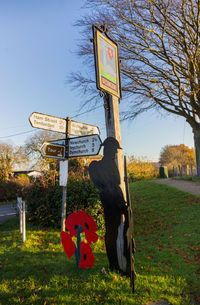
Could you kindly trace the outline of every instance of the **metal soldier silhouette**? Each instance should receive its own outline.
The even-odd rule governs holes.
[[[103,142],[102,146],[104,146],[104,155],[101,161],[94,161],[90,164],[89,169],[90,178],[93,182],[95,186],[99,191],[101,200],[104,210],[105,222],[106,230],[105,241],[107,254],[109,262],[109,266],[111,270],[118,270],[122,271],[126,270],[130,275],[130,253],[128,252],[127,239],[127,231],[129,226],[128,217],[128,212],[127,205],[124,198],[122,191],[120,187],[120,177],[119,172],[117,166],[115,162],[115,156],[118,149],[121,149],[119,143],[114,137],[109,137]],[[126,220],[124,226],[121,226],[123,216]],[[122,244],[119,243],[119,238],[123,240]],[[121,251],[118,251],[117,247],[122,247]],[[119,257],[119,252],[123,253]],[[122,228],[120,233],[120,227]]]

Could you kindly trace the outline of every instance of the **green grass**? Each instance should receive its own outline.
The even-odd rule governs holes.
[[[200,295],[199,288],[200,277],[199,258],[200,247],[198,243],[200,230],[199,225],[200,198],[174,189],[167,186],[148,182],[133,183],[130,187],[134,203],[134,226],[137,251],[135,255],[135,267],[137,274],[135,285],[136,290],[133,295],[130,287],[129,279],[116,273],[108,272],[108,263],[103,242],[99,241],[94,250],[95,254],[95,266],[89,270],[80,270],[76,268],[74,258],[68,260],[62,248],[59,231],[47,230],[34,227],[27,223],[27,239],[24,246],[18,228],[18,222],[17,217],[0,226],[0,305],[29,304],[39,305],[62,304],[125,304],[142,305],[152,301],[164,299],[175,305],[196,305]],[[104,266],[108,274],[102,274],[101,270]]]
[[[174,180],[182,180],[189,181],[200,182],[200,177],[196,176],[176,176],[178,177],[173,177]]]
[[[16,205],[17,204],[17,200],[12,200],[8,201],[0,201],[0,205],[6,205],[11,204]]]

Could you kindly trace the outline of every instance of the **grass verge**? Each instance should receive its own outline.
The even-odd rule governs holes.
[[[136,260],[137,271],[142,279],[147,282],[146,288],[152,299],[165,298],[172,304],[188,305],[199,304],[200,300],[200,246],[199,242],[200,230],[199,222],[200,208],[200,197],[194,196],[165,185],[161,185],[150,182],[131,184],[131,192],[134,198],[135,232],[137,251],[135,256]]]
[[[197,304],[200,300],[199,283],[200,279],[199,256],[200,247],[198,243],[200,230],[199,225],[200,198],[188,194],[163,185],[156,184],[149,182],[139,182],[131,184],[130,188],[134,204],[134,226],[137,251],[135,255],[135,266],[137,274],[135,294],[132,294],[128,279],[116,273],[108,272],[108,264],[103,242],[99,241],[94,249],[95,255],[95,266],[89,270],[80,270],[76,268],[74,258],[68,260],[62,248],[60,241],[60,232],[53,230],[47,230],[34,227],[27,223],[27,240],[23,246],[18,227],[18,218],[13,219],[0,226],[0,305],[21,304],[48,305],[59,304],[126,304],[141,305],[153,301],[164,299],[175,305],[190,305]],[[107,270],[107,275],[100,272],[103,267]]]
[[[177,177],[173,177],[172,179],[177,180],[182,180],[189,181],[200,182],[200,177],[194,176],[175,176]]]

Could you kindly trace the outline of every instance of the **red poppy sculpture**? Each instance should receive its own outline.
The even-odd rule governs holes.
[[[76,266],[80,268],[91,268],[94,263],[94,254],[92,253],[91,242],[95,243],[98,239],[98,235],[96,234],[97,228],[96,224],[94,220],[91,215],[88,215],[85,211],[79,210],[78,213],[75,212],[69,215],[65,223],[66,229],[70,232],[61,231],[61,240],[64,250],[64,251],[69,259],[75,254]],[[81,241],[81,234],[84,233],[85,235],[86,242]],[[76,237],[77,241],[76,246],[71,237]]]

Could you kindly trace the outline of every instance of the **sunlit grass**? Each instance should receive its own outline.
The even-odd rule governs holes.
[[[69,261],[63,250],[60,240],[60,232],[55,230],[43,229],[27,224],[27,239],[23,245],[17,217],[0,226],[0,305],[21,304],[47,305],[54,304],[125,304],[142,305],[155,300],[165,299],[172,304],[179,305],[194,305],[200,295],[199,290],[200,273],[199,264],[199,236],[200,230],[199,225],[200,199],[169,187],[148,182],[140,182],[131,184],[131,191],[134,204],[134,228],[137,251],[135,255],[135,267],[137,275],[134,295],[131,291],[129,279],[119,274],[112,272],[108,272],[108,263],[104,243],[101,239],[94,248],[95,256],[95,263],[93,269],[81,270],[76,268],[74,256]],[[103,267],[107,270],[107,275],[101,272]]]

